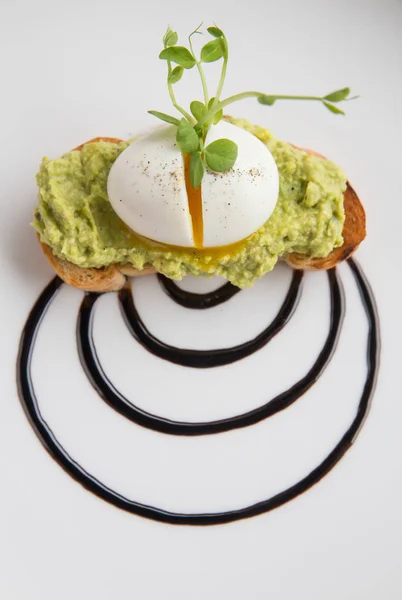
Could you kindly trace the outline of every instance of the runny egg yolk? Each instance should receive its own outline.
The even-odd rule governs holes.
[[[191,219],[193,235],[194,245],[195,248],[199,249],[203,249],[204,233],[202,197],[202,188],[201,184],[196,190],[193,186],[190,179],[190,165],[191,155],[186,154],[183,156],[184,164],[184,173],[186,190],[188,202],[188,206]]]

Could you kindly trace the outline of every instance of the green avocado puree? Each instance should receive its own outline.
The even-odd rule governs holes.
[[[280,191],[276,208],[264,226],[242,243],[214,252],[207,249],[202,251],[170,247],[147,241],[134,234],[120,219],[111,207],[107,194],[107,179],[112,164],[129,143],[98,142],[85,145],[81,150],[70,151],[54,161],[44,157],[37,175],[39,199],[33,224],[43,242],[51,247],[55,255],[82,267],[103,267],[115,263],[128,263],[139,269],[152,264],[156,270],[170,278],[180,280],[186,273],[198,276],[221,275],[240,288],[251,285],[254,281],[272,269],[280,257],[292,251],[314,257],[324,257],[343,243],[342,233],[344,221],[343,193],[346,188],[346,179],[342,170],[332,162],[309,154],[286,143],[278,141],[268,130],[255,126],[244,120],[229,119],[235,124],[248,130],[268,146],[276,162],[280,177]]]

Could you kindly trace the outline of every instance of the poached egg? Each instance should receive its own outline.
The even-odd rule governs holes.
[[[192,187],[189,174],[189,157],[182,154],[176,140],[176,127],[172,125],[162,127],[134,141],[117,158],[110,171],[107,184],[108,196],[113,208],[125,224],[137,234],[156,242],[179,247],[202,249],[228,246],[244,240],[260,228],[270,217],[276,205],[279,192],[279,174],[274,158],[267,147],[256,137],[240,127],[223,121],[210,128],[204,146],[220,138],[228,138],[238,145],[238,156],[233,168],[224,173],[216,173],[206,169],[201,185],[197,190]]]

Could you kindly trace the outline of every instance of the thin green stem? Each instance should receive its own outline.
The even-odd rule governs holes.
[[[320,97],[312,96],[302,96],[282,95],[274,95],[276,96],[271,96],[277,100],[308,100],[323,101],[324,98]],[[266,95],[269,96],[271,95]]]
[[[216,105],[219,101],[222,91],[226,76],[227,65],[228,61],[227,55],[224,59],[221,74],[215,98],[214,105]]]
[[[192,36],[197,33],[200,33],[199,30],[202,25],[202,22],[198,28],[191,33],[188,38],[189,42],[190,50],[193,57],[196,62],[196,66],[200,76],[201,80],[204,98],[204,102],[207,107],[208,105],[209,98],[207,84],[206,80],[205,75],[200,62],[197,58],[194,51],[192,43]]]
[[[324,98],[313,96],[303,96],[281,95],[274,95],[266,94],[256,91],[251,91],[230,96],[224,100],[215,104],[197,123],[197,127],[202,127],[216,112],[233,103],[242,100],[249,98],[257,98],[261,96],[266,96],[271,98],[274,100],[310,100],[323,102]]]
[[[208,106],[209,98],[207,84],[204,72],[202,68],[201,64],[197,59],[196,65],[200,75],[202,84],[204,99],[205,106]]]
[[[168,73],[167,82],[169,95],[172,103],[175,108],[192,124],[194,124],[194,120],[192,116],[179,105],[178,104],[176,100],[172,84],[170,82],[170,76],[172,72],[171,62],[167,60],[168,68]]]

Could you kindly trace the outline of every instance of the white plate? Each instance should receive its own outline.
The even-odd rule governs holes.
[[[399,184],[402,86],[400,76],[402,5],[395,2],[252,2],[242,6],[226,2],[193,7],[181,1],[137,6],[126,1],[59,4],[43,1],[10,4],[1,20],[3,147],[1,165],[2,197],[1,244],[2,305],[0,459],[3,486],[0,504],[0,597],[39,599],[134,597],[145,598],[259,598],[325,600],[396,599],[402,598],[400,508],[402,497],[401,457],[401,280],[397,262],[402,214]],[[183,36],[203,19],[217,22],[227,33],[231,47],[226,93],[254,89],[274,93],[326,93],[348,84],[361,98],[346,105],[347,118],[336,117],[314,104],[280,103],[271,108],[249,101],[234,107],[233,113],[272,128],[278,137],[318,150],[342,164],[363,202],[368,214],[368,237],[356,256],[372,286],[379,309],[382,340],[381,369],[371,411],[356,440],[333,470],[308,491],[266,514],[216,527],[177,526],[156,522],[118,509],[78,485],[44,450],[20,406],[14,377],[20,333],[33,303],[53,276],[28,225],[35,202],[34,176],[43,153],[53,157],[83,141],[101,134],[125,138],[154,124],[146,109],[169,110],[163,64],[158,62],[159,40],[168,22]],[[75,325],[83,294],[64,285],[50,306],[38,332],[32,360],[32,379],[41,415],[69,456],[92,476],[125,498],[169,513],[200,514],[233,511],[264,501],[302,481],[331,453],[355,419],[367,372],[367,318],[350,268],[345,264],[337,270],[345,288],[346,314],[335,355],[311,390],[285,409],[246,427],[205,436],[180,436],[157,432],[130,421],[104,402],[88,381],[77,354]],[[119,311],[117,294],[102,296],[95,303],[94,338],[100,364],[118,390],[145,412],[185,423],[220,421],[256,409],[303,377],[313,364],[328,335],[330,308],[327,274],[305,274],[300,304],[284,329],[265,347],[240,361],[219,368],[195,369],[172,364],[149,353],[131,337]],[[151,333],[170,345],[201,350],[233,346],[254,337],[273,320],[287,292],[292,272],[284,265],[226,303],[204,311],[189,310],[171,301],[153,275],[133,282],[134,303]],[[200,293],[217,288],[223,281],[186,279],[180,287]],[[186,72],[189,86],[177,88],[186,103],[200,94],[195,79]]]

